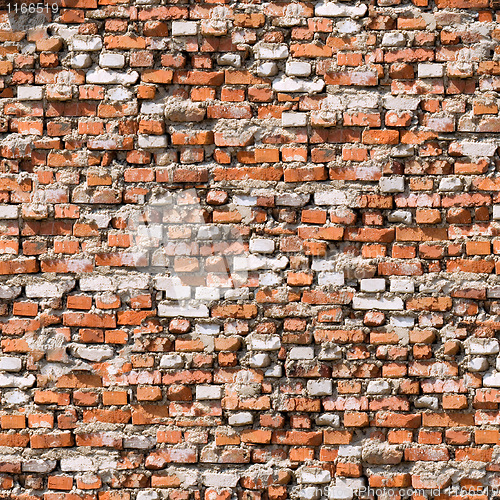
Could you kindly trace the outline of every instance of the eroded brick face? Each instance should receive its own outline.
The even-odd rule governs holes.
[[[419,489],[413,498],[451,498],[449,488],[470,488],[489,498],[500,484],[498,457],[500,410],[499,312],[500,124],[498,114],[500,17],[487,0],[387,0],[351,2],[163,1],[62,0],[42,7],[43,15],[21,14],[21,4],[7,3],[0,13],[0,485],[2,498],[57,500],[251,500],[387,498],[382,492],[363,496],[360,487]]]

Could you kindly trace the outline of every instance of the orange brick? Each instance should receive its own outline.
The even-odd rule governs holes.
[[[2,415],[0,418],[0,422],[2,429],[21,429],[26,427],[25,416],[23,415]]]
[[[160,387],[154,386],[146,386],[144,387],[138,387],[136,395],[138,401],[158,401],[162,399],[162,391]]]
[[[467,241],[466,244],[466,251],[467,255],[489,255],[491,252],[491,245],[489,241]]]
[[[119,391],[104,391],[102,394],[102,400],[103,404],[108,406],[117,405],[126,405],[128,401],[128,396],[126,391],[121,390]]]
[[[367,413],[359,412],[344,412],[344,427],[365,427],[369,425],[369,419]]]

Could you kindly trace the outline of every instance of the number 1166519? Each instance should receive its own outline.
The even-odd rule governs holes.
[[[30,3],[10,4],[6,7],[9,13],[22,14],[47,14],[51,12],[55,15],[59,10],[59,5],[55,3],[51,4],[47,4],[41,2],[37,3]]]

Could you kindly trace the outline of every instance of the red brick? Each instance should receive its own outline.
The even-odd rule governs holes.
[[[30,444],[32,448],[37,449],[55,448],[66,447],[70,447],[74,445],[74,440],[73,436],[71,432],[63,432],[56,434],[44,434],[32,435],[30,438]]]

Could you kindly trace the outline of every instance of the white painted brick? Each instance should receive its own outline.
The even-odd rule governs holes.
[[[118,290],[144,290],[149,288],[150,280],[150,276],[146,274],[135,274],[128,273],[127,277],[115,277],[115,283],[117,284]]]
[[[98,228],[103,229],[107,228],[112,217],[109,213],[96,212],[98,213],[92,213],[87,215],[87,218],[92,221],[93,221],[97,224]]]
[[[0,205],[0,219],[4,220],[7,219],[17,219],[19,214],[19,207],[14,205]]]
[[[483,386],[486,387],[500,387],[500,372],[490,372],[483,376]]]
[[[61,296],[68,291],[74,288],[75,284],[75,280],[59,280],[56,282],[52,282],[40,280],[40,281],[31,283],[26,285],[26,295],[28,298],[49,297],[53,298]]]
[[[3,394],[2,403],[12,405],[22,405],[27,403],[30,399],[30,395],[25,393],[24,391],[16,390],[12,390],[14,391],[9,391]]]
[[[331,475],[330,471],[319,468],[305,468],[300,470],[298,474],[299,478],[299,483],[306,484],[323,484],[331,482]]]
[[[326,190],[324,191],[316,192],[314,195],[314,201],[316,205],[347,205],[347,197],[345,192],[341,190]]]
[[[73,349],[74,356],[94,362],[101,362],[107,359],[109,359],[114,356],[114,351],[112,348],[90,347],[82,346],[78,346]]]
[[[200,323],[195,326],[195,330],[196,334],[201,335],[216,335],[220,333],[220,326],[216,324],[202,323]]]
[[[71,61],[71,67],[77,69],[81,69],[89,67],[92,65],[92,58],[87,54],[76,54],[72,56]]]
[[[481,372],[486,371],[489,367],[489,363],[487,359],[483,357],[475,357],[471,359],[470,359],[467,365],[467,369],[472,372]]]
[[[439,78],[443,77],[444,73],[444,65],[437,63],[418,63],[418,78]]]
[[[176,285],[172,285],[164,289],[166,299],[177,300],[183,300],[191,298],[191,286]]]
[[[387,218],[389,222],[400,222],[406,224],[410,224],[412,221],[412,214],[410,211],[400,210],[394,210],[396,211],[390,213]]]
[[[383,36],[381,45],[384,46],[401,46],[405,45],[406,40],[404,34],[399,32],[394,32],[390,33],[385,33]]]
[[[280,350],[281,346],[280,336],[273,336],[259,335],[257,334],[252,336],[250,340],[250,349],[255,350],[267,351],[271,351]]]
[[[20,286],[0,285],[0,299],[12,299],[20,295],[22,289]]]
[[[156,442],[156,436],[153,437],[137,435],[133,435],[131,436],[124,436],[123,441],[123,447],[128,448],[149,449],[155,446]]]
[[[199,286],[195,288],[195,299],[201,301],[209,301],[216,300],[220,299],[221,293],[220,289],[215,288],[211,287],[205,287]]]
[[[222,398],[222,386],[214,385],[196,385],[196,400],[217,400]]]
[[[166,135],[146,135],[138,134],[138,146],[145,149],[152,148],[152,149],[159,148],[163,148],[167,147],[168,143]]]
[[[16,372],[20,371],[22,366],[22,362],[20,358],[3,356],[1,357],[0,358],[0,370],[10,372]]]
[[[367,11],[367,6],[363,4],[356,6],[347,5],[339,3],[326,1],[316,4],[315,9],[315,15],[323,17],[343,17],[358,18],[364,16]]]
[[[461,179],[454,177],[445,177],[447,178],[442,178],[440,181],[438,190],[441,191],[460,191],[463,189],[463,185]]]
[[[269,59],[274,60],[285,59],[289,56],[288,46],[285,44],[264,44],[264,43],[254,47],[255,57],[257,59]]]
[[[73,457],[63,458],[60,459],[60,465],[61,471],[66,472],[74,472],[95,471],[95,465],[93,459],[82,455]]]
[[[124,55],[120,54],[108,53],[101,53],[99,59],[99,66],[106,68],[123,68],[125,64],[125,59]]]
[[[358,91],[352,95],[347,95],[344,97],[344,101],[347,108],[351,109],[370,108],[378,108],[379,104],[380,97],[378,93],[372,92],[362,92]]]
[[[154,490],[142,490],[137,493],[136,500],[156,500],[159,498],[158,493]]]
[[[289,359],[296,360],[300,360],[305,359],[309,360],[314,359],[314,348],[312,347],[294,347],[290,350],[289,355]]]
[[[402,279],[395,278],[390,280],[390,291],[398,293],[413,293],[415,288],[414,287],[414,283],[411,279],[407,279],[401,278]]]
[[[326,98],[321,101],[320,110],[323,111],[332,111],[343,110],[345,107],[340,97],[335,95],[327,94]]]
[[[404,310],[404,303],[402,299],[398,297],[388,298],[379,298],[354,296],[353,301],[352,305],[353,309],[368,310],[368,309],[391,310]]]
[[[282,366],[280,365],[275,365],[270,368],[267,369],[264,374],[265,377],[278,378],[282,377]]]
[[[390,383],[384,380],[378,380],[376,381],[371,381],[368,383],[367,390],[367,394],[375,394],[379,395],[384,394],[389,394],[391,390]]]
[[[344,273],[338,272],[320,272],[318,276],[318,284],[322,286],[323,285],[331,285],[344,286],[345,280]]]
[[[238,256],[233,259],[233,271],[237,272],[242,271],[253,271],[261,269],[268,269],[275,270],[284,269],[288,265],[289,261],[288,257],[282,256],[275,258],[261,256],[252,254],[248,257],[240,257]]]
[[[286,72],[287,76],[291,76],[306,77],[310,75],[312,70],[310,63],[296,61],[286,62]]]
[[[249,248],[250,251],[256,253],[273,253],[275,249],[275,241],[271,239],[257,238],[250,239]]]
[[[404,178],[402,177],[389,177],[391,178],[383,177],[380,179],[379,184],[381,192],[388,193],[395,193],[404,192],[405,188]]]
[[[390,110],[405,111],[409,110],[410,111],[416,110],[420,104],[421,98],[404,97],[392,96],[385,96],[384,99],[384,107]]]
[[[158,315],[161,317],[176,317],[174,316],[191,317],[195,318],[198,317],[209,317],[210,311],[206,305],[186,306],[169,305],[169,304],[160,303],[158,306]]]
[[[415,319],[413,317],[405,316],[391,316],[390,321],[390,325],[396,327],[409,328],[413,327],[415,323]]]
[[[251,255],[247,257],[235,256],[233,260],[233,269],[235,272],[244,271],[253,271],[267,268],[267,259],[264,257],[256,255]]]
[[[271,360],[269,355],[265,353],[258,353],[252,355],[249,360],[249,365],[253,368],[263,368],[269,366]]]
[[[43,86],[36,87],[38,86],[17,86],[17,99],[22,101],[23,100],[41,100],[43,97]]]
[[[25,377],[21,376],[17,376],[9,374],[0,373],[0,387],[13,387],[22,388],[22,389],[31,387],[35,384],[36,380],[35,376],[31,374]]]
[[[303,127],[307,125],[307,113],[287,112],[282,112],[282,127]]]
[[[163,115],[165,107],[165,105],[160,103],[150,102],[145,102],[141,104],[140,112],[143,114],[158,114]]]
[[[73,51],[97,51],[101,50],[103,46],[101,37],[93,35],[74,35],[71,39],[71,43]]]
[[[336,484],[340,486],[344,486],[347,487],[355,489],[353,490],[358,490],[365,486],[366,486],[366,479],[362,477],[360,478],[347,478],[337,477],[336,480]]]
[[[318,359],[328,361],[340,359],[342,359],[342,351],[340,347],[338,346],[334,346],[330,347],[323,347],[318,355]]]
[[[199,227],[196,237],[199,239],[207,240],[208,239],[217,239],[221,237],[221,232],[219,228],[217,227],[206,226],[202,225],[204,226]]]
[[[325,413],[316,417],[315,421],[317,425],[323,425],[333,427],[339,427],[340,425],[340,416],[336,414],[330,413]]]
[[[273,90],[280,92],[300,92],[315,93],[320,92],[324,89],[325,85],[324,80],[320,79],[312,80],[303,80],[293,77],[289,77],[282,75],[282,76],[273,80],[272,86]]]
[[[163,355],[160,361],[160,368],[168,369],[172,369],[181,368],[184,366],[184,361],[182,357],[180,355],[176,354],[167,354]]]
[[[262,286],[275,286],[279,285],[283,282],[283,278],[277,274],[275,273],[270,272],[266,272],[264,273],[259,273],[259,285]]]
[[[202,481],[205,486],[219,488],[235,488],[240,478],[240,474],[234,473],[225,473],[205,472],[203,475]]]
[[[437,410],[439,406],[439,401],[437,397],[433,396],[422,396],[416,400],[414,404],[416,408],[428,408],[433,410]]]
[[[240,68],[242,64],[242,58],[240,55],[236,54],[222,54],[217,57],[217,63],[220,65],[227,66],[231,66],[236,68]]]
[[[197,34],[198,26],[196,22],[192,21],[172,21],[172,36],[193,36]]]
[[[408,145],[400,145],[402,144],[395,146],[392,148],[391,155],[392,157],[401,158],[405,158],[413,156],[415,154],[415,150],[414,146]]]
[[[362,454],[362,448],[361,446],[353,445],[340,445],[338,451],[338,456],[341,457],[357,458],[361,458]]]
[[[249,412],[238,412],[240,413],[235,413],[230,415],[228,419],[228,421],[229,425],[234,426],[243,426],[248,425],[253,423],[253,415]]]
[[[333,384],[331,380],[309,380],[307,383],[307,389],[308,393],[312,396],[322,396],[331,395],[333,392]]]
[[[86,277],[82,277],[79,281],[81,291],[112,291],[116,290],[116,286],[114,285],[113,281],[110,277],[104,276],[90,276]]]
[[[156,224],[152,224],[144,225],[139,225],[136,230],[137,236],[143,237],[149,239],[162,239],[164,232],[164,225],[160,223]]]
[[[458,147],[462,154],[462,155],[467,156],[474,158],[483,157],[491,157],[495,154],[498,147],[497,143],[484,142],[480,142],[468,141],[464,140],[457,143]],[[452,147],[450,144],[450,149]]]
[[[469,338],[467,344],[466,343],[469,354],[476,355],[490,355],[499,353],[500,349],[499,341],[497,339],[479,338]]]
[[[122,101],[129,101],[133,99],[134,97],[132,91],[126,88],[122,87],[118,87],[114,88],[111,88],[107,90],[107,96],[109,100]]]
[[[269,77],[274,76],[279,73],[278,72],[278,67],[276,63],[272,62],[266,62],[259,64],[257,67],[257,75],[263,77]]]
[[[338,22],[337,21],[336,27],[337,31],[342,34],[351,34],[358,33],[361,29],[361,25],[358,23],[354,21],[350,20],[346,20]]]
[[[98,68],[94,70],[88,71],[86,75],[86,82],[89,84],[108,84],[131,85],[137,82],[139,75],[138,71],[133,71],[126,73],[122,72],[112,71],[105,69]]]
[[[498,220],[500,219],[500,205],[494,205],[493,208],[493,219]]]
[[[233,196],[233,202],[235,205],[242,206],[256,206],[258,198],[255,196],[237,195]]]
[[[381,278],[375,278],[371,279],[362,279],[360,282],[360,287],[361,291],[374,293],[377,292],[381,292],[385,291],[386,284],[385,279]]]
[[[335,261],[323,259],[313,258],[311,269],[315,271],[334,271],[337,265]]]

